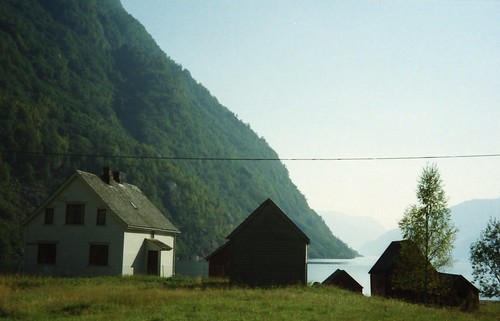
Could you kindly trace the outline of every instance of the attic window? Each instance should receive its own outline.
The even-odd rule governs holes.
[[[106,225],[106,209],[98,209],[97,212],[96,225]]]
[[[47,225],[52,225],[54,220],[54,208],[47,208],[45,209],[44,224]]]
[[[132,201],[130,203],[132,206],[133,207],[136,209],[139,207]]]

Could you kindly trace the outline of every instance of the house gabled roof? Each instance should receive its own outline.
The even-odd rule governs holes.
[[[416,244],[411,241],[407,240],[402,240],[400,241],[392,241],[368,273],[385,273],[390,271],[394,266],[398,258],[401,251],[402,246],[407,246],[412,248],[412,251],[416,251],[420,252]]]
[[[243,229],[254,219],[263,213],[265,213],[265,209],[269,207],[273,210],[273,212],[281,216],[284,220],[285,224],[289,224],[290,228],[294,229],[299,236],[303,239],[306,244],[310,244],[310,240],[308,236],[302,232],[302,230],[283,212],[272,200],[268,198],[255,210],[237,227],[229,234],[226,238],[230,240],[233,238]]]
[[[110,180],[110,184],[105,183],[101,178],[93,174],[77,170],[78,175],[97,195],[129,228],[135,228],[161,230],[178,233],[180,232],[158,209],[142,192],[137,186],[126,183],[118,183]]]
[[[67,187],[73,180],[78,178],[90,188],[102,202],[106,204],[112,212],[116,214],[128,229],[146,229],[158,231],[165,231],[175,233],[181,233],[158,209],[142,192],[137,186],[125,183],[118,183],[112,180],[107,184],[101,178],[96,175],[79,170],[76,170],[76,172],[62,184],[60,188],[51,196],[31,215],[24,221],[24,225],[28,222],[35,216],[49,203]]]

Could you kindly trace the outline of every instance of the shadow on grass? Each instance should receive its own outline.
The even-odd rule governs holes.
[[[91,308],[91,304],[87,303],[72,303],[74,304],[69,304],[64,306],[60,308],[55,309],[51,311],[52,313],[57,315],[72,316],[78,316],[82,315],[85,311]]]

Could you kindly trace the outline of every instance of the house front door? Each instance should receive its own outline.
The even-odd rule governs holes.
[[[147,259],[147,274],[150,275],[159,275],[159,251],[152,250],[148,250]]]

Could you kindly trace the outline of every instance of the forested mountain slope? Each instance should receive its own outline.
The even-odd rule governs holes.
[[[143,27],[125,11],[118,0],[83,1],[79,0],[0,0],[0,255],[5,256],[20,252],[21,243],[20,221],[77,168],[99,174],[103,165],[125,172],[127,181],[140,187],[182,232],[178,240],[178,253],[182,256],[204,256],[221,244],[230,231],[267,198],[272,198],[311,239],[310,257],[352,257],[357,254],[332,234],[319,215],[310,209],[304,197],[290,180],[285,166],[278,161],[196,160],[171,158],[278,158],[277,154],[245,124],[191,77],[189,72],[164,54]]]

